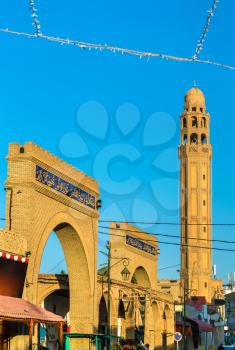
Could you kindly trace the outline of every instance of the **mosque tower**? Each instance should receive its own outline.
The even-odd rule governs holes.
[[[205,99],[204,95],[200,89],[194,87],[189,90],[185,96],[184,106],[184,110],[180,117],[180,137],[179,156],[181,168],[180,176],[181,230],[181,279],[182,285],[187,292],[187,296],[205,296],[208,303],[211,301],[213,285],[212,274],[211,232],[211,166],[212,148],[210,142],[210,115],[206,111]]]

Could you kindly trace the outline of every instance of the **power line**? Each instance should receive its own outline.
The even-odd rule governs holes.
[[[147,58],[148,61],[151,58],[155,58],[157,57],[166,60],[171,60],[181,62],[200,63],[214,66],[231,70],[235,70],[235,66],[233,66],[213,61],[209,60],[203,60],[195,58],[175,56],[166,54],[151,52],[142,51],[133,49],[123,48],[117,46],[113,46],[105,44],[97,43],[92,43],[63,38],[59,37],[55,37],[41,34],[40,35],[23,32],[14,31],[7,28],[3,29],[3,27],[0,31],[3,32],[26,37],[42,39],[58,43],[62,45],[72,45],[84,49],[92,50],[93,49],[101,51],[108,51],[114,53],[129,54],[127,55],[137,56],[140,58]]]
[[[216,4],[220,1],[218,0],[213,0],[212,6],[209,8],[208,13],[209,13],[207,17],[205,26],[204,27],[200,38],[198,41],[195,52],[193,56],[193,59],[197,59],[200,53],[203,49],[203,46],[206,39],[207,33],[209,32],[209,28],[211,23],[211,20],[214,15],[214,11],[216,8]]]
[[[180,266],[180,264],[175,264],[177,265],[172,265],[157,269],[159,270],[157,271],[160,271],[168,269],[175,267]],[[63,257],[63,260],[59,261],[54,267],[47,272],[48,273],[52,272],[55,268],[59,266],[65,259]],[[98,268],[102,268],[101,266]]]
[[[65,261],[65,258],[64,258],[60,260],[54,267],[50,269],[47,273],[49,273],[56,269],[61,263]]]
[[[154,221],[156,222],[140,221],[127,221],[129,222],[118,221],[112,220],[114,221],[106,220],[99,220],[99,222],[104,223],[109,223],[126,224],[139,224],[146,225],[144,224],[153,225],[170,225],[181,226],[185,226],[185,225],[184,223],[172,222],[160,222]],[[188,226],[235,226],[235,223],[187,223],[186,225]]]
[[[136,233],[140,233],[148,235],[157,236],[167,237],[174,238],[180,238],[184,239],[201,241],[212,242],[226,243],[231,244],[235,244],[235,241],[222,240],[218,239],[209,239],[203,238],[189,237],[178,235],[167,234],[157,233],[152,233],[138,230],[134,230],[124,229],[123,230],[123,231]],[[119,231],[123,229],[118,228],[114,228],[105,226],[99,226],[99,228],[106,229],[114,230]]]
[[[198,246],[187,244],[185,244],[174,242],[158,241],[158,243],[163,244],[177,246],[194,248],[201,249],[213,250],[220,251],[235,252],[235,249],[231,249],[214,247],[201,246],[197,245]],[[125,236],[121,235],[100,231],[97,233],[110,236],[120,237],[125,238],[123,237]],[[140,239],[144,242],[152,242],[156,243],[156,241],[152,239],[153,240],[149,239],[142,238]]]
[[[175,264],[177,265],[172,265],[161,268],[158,269],[158,271],[160,271],[164,270],[169,269],[180,266],[180,264]]]

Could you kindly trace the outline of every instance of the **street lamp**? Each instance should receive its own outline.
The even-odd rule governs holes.
[[[121,272],[122,277],[123,281],[128,281],[130,277],[130,272],[127,267],[129,264],[129,260],[127,259],[123,259],[123,262],[124,268]]]

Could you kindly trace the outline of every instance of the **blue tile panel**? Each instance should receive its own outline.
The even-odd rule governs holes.
[[[95,196],[92,195],[88,193],[76,186],[66,181],[45,169],[38,165],[36,165],[36,180],[41,183],[67,196],[93,209],[95,209]]]
[[[138,239],[134,237],[127,235],[126,236],[126,244],[127,244],[138,249],[155,256],[157,255],[157,248]]]

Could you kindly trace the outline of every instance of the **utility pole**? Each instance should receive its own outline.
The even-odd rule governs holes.
[[[107,267],[107,273],[106,271],[108,289],[107,304],[107,328],[106,335],[107,339],[106,343],[107,347],[107,350],[111,350],[111,276],[110,272],[112,267],[119,263],[121,261],[123,261],[124,269],[121,273],[123,278],[123,280],[127,281],[129,277],[130,273],[127,268],[127,266],[129,263],[129,258],[112,256],[112,259],[117,259],[118,261],[111,266],[111,245],[110,241],[107,241],[106,245],[107,253],[102,251],[99,252],[101,253],[107,257],[107,264],[105,264]],[[103,282],[103,276],[102,278],[102,284]],[[103,285],[102,287],[102,292],[103,290]]]
[[[187,337],[185,333],[186,331],[186,303],[188,299],[188,298],[193,291],[198,291],[195,289],[189,289],[188,286],[188,279],[185,278],[184,280],[184,284],[183,285],[181,284],[182,289],[183,287],[183,313],[182,311],[183,317],[183,350],[188,350]],[[198,298],[196,297],[195,297],[196,299]]]
[[[108,259],[108,269],[107,273],[108,277],[108,290],[107,315],[107,350],[110,350],[111,348],[111,342],[110,335],[111,337],[110,320],[111,310],[110,306],[111,288],[111,280],[110,276],[111,264],[111,252],[110,241],[108,241],[106,245],[107,250],[108,254],[107,253]]]
[[[184,339],[183,348],[185,350],[187,350],[187,340],[185,332],[186,328],[186,286],[184,283],[183,292],[183,335]]]

